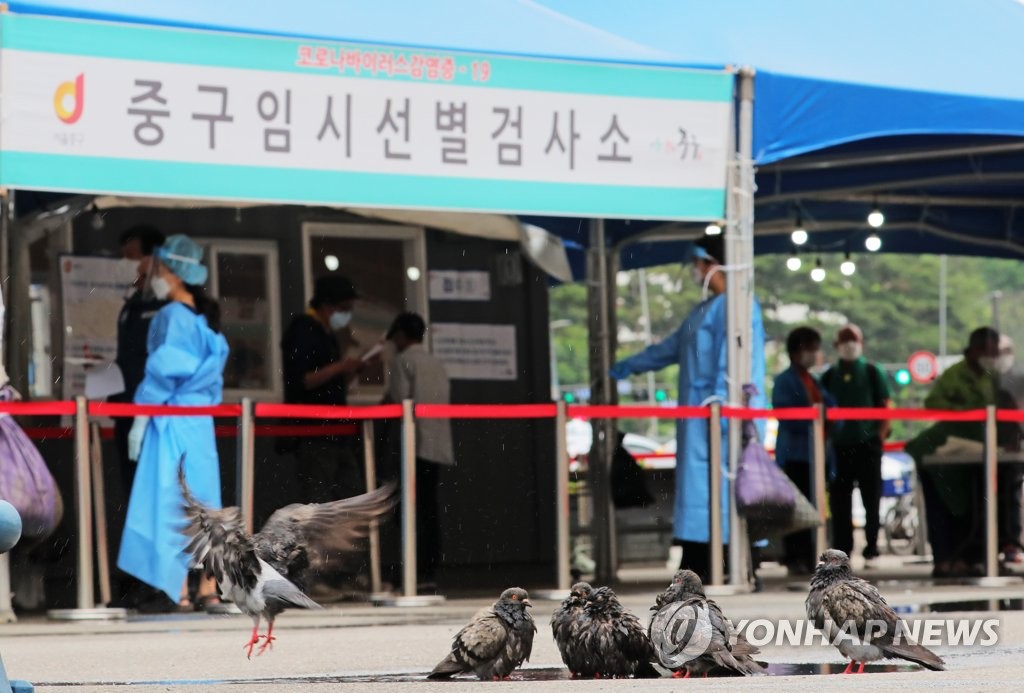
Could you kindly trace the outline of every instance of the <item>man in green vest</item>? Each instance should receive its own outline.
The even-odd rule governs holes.
[[[866,514],[864,557],[868,566],[878,556],[877,539],[880,527],[879,508],[882,486],[881,466],[883,445],[891,430],[891,422],[887,420],[851,421],[842,422],[832,436],[836,462],[835,474],[829,488],[829,502],[833,525],[833,547],[851,555],[853,546],[852,495],[854,485],[858,486]],[[876,408],[890,406],[890,394],[885,373],[878,365],[870,362],[863,355],[863,333],[857,325],[849,324],[838,330],[835,345],[839,359],[821,378],[822,384],[841,408]]]

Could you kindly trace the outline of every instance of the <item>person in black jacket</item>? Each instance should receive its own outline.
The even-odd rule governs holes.
[[[286,402],[322,405],[346,405],[349,382],[365,364],[359,359],[342,357],[336,333],[348,326],[358,294],[350,281],[341,275],[328,275],[317,279],[309,308],[293,318],[282,340]],[[354,436],[301,437],[296,441],[297,473],[303,488],[305,502],[325,502],[356,495],[365,491],[362,472],[356,457]]]

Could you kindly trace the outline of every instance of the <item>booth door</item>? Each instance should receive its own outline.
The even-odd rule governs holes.
[[[388,225],[325,223],[310,223],[303,225],[303,234],[306,300],[311,297],[316,278],[332,274],[340,274],[350,279],[362,297],[356,304],[350,326],[338,334],[347,355],[357,356],[365,352],[382,339],[393,318],[401,311],[416,311],[429,321],[425,288],[426,274],[423,229]],[[379,363],[362,371],[358,383],[353,383],[350,399],[351,403],[376,403],[384,395],[383,367]]]

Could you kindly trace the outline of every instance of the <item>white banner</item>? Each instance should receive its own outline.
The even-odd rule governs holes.
[[[432,353],[444,363],[450,379],[511,381],[517,378],[516,329],[513,325],[444,323],[433,323],[430,329]]]

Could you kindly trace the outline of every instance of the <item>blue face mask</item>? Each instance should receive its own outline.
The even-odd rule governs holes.
[[[330,328],[334,331],[338,331],[348,326],[352,317],[351,311],[338,311],[331,314],[329,321]]]

